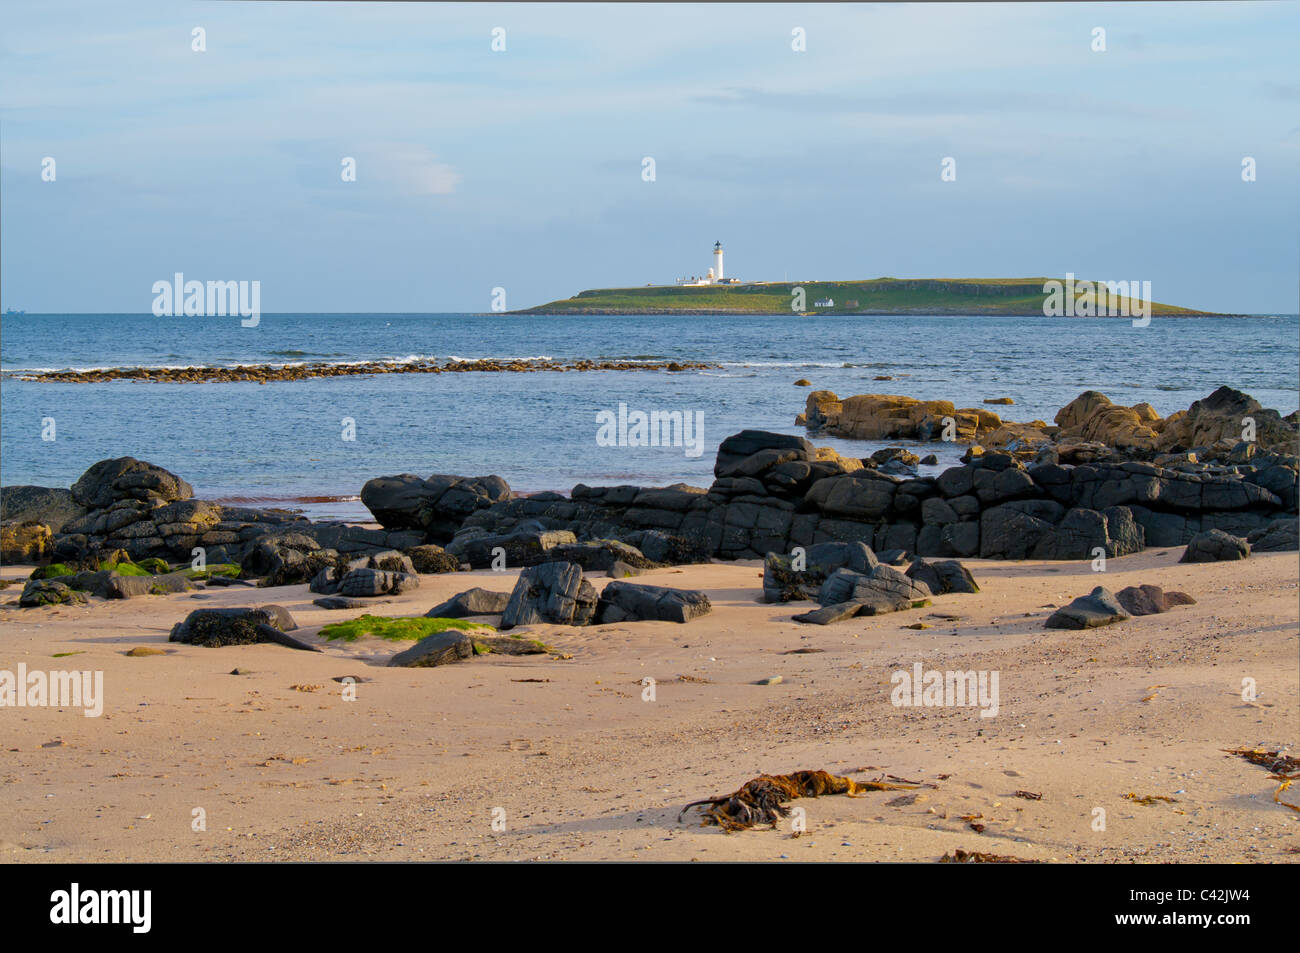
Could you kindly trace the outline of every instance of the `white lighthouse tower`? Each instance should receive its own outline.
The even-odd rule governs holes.
[[[714,266],[712,270],[712,277],[715,282],[720,282],[724,279],[723,262],[723,249],[720,241],[715,242],[713,252]]]

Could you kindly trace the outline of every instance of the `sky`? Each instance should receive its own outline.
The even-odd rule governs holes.
[[[0,306],[36,312],[149,312],[157,280],[260,280],[262,312],[490,312],[496,287],[514,310],[589,289],[668,282],[709,268],[714,240],[724,242],[728,275],[748,280],[1038,276],[1150,281],[1155,301],[1209,310],[1254,313],[1300,312],[1300,3],[949,4],[479,4],[5,0],[0,16]],[[356,181],[343,181],[343,159],[355,159]],[[955,180],[942,179],[944,159],[955,159]],[[1244,159],[1254,159],[1255,181],[1243,181]]]

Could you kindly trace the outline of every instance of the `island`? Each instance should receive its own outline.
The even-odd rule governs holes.
[[[1217,314],[1151,301],[1151,281],[1123,280],[1083,280],[1070,273],[1061,278],[1042,277],[941,279],[884,277],[868,280],[745,281],[725,276],[721,241],[713,245],[711,265],[703,276],[682,277],[673,284],[586,290],[568,298],[513,312],[517,314],[552,315],[577,314],[733,314],[975,315],[1094,317],[1208,316]]]
[[[514,312],[520,314],[551,315],[580,314],[747,314],[962,315],[1053,316],[1050,283],[1065,281],[1040,277],[992,279],[906,279],[884,278],[869,280],[729,283],[596,289],[582,291],[572,297]],[[1055,313],[1063,317],[1119,317],[1142,316],[1138,309],[1112,314],[1105,308],[1071,309],[1064,307]],[[1216,314],[1150,301],[1150,315],[1192,317]],[[803,308],[794,307],[798,288],[803,288]],[[1106,288],[1106,282],[1076,282],[1076,289],[1086,284]],[[1071,300],[1063,295],[1063,306]]]

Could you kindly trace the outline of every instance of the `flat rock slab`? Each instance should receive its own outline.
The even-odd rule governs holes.
[[[325,596],[313,600],[313,605],[329,610],[367,608],[374,605],[378,601],[389,601],[338,596]]]
[[[1115,596],[1103,587],[1096,587],[1089,595],[1076,598],[1070,604],[1055,611],[1045,622],[1045,627],[1055,629],[1084,629],[1106,625],[1127,619],[1129,616]]]
[[[452,630],[425,637],[409,649],[395,655],[388,664],[397,667],[432,667],[452,663],[470,658],[473,654],[473,643],[468,633]]]
[[[459,593],[425,613],[426,618],[465,618],[473,616],[498,614],[503,613],[511,597],[510,593],[492,591],[480,587],[476,587]]]
[[[824,625],[845,620],[856,616],[861,607],[861,603],[851,602],[845,602],[826,606],[793,616],[794,621],[803,623]]]

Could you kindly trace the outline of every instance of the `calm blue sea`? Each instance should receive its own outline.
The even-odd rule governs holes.
[[[892,393],[977,405],[985,398],[1010,396],[1016,406],[993,408],[1012,420],[1051,419],[1060,407],[1086,389],[1099,389],[1119,403],[1149,402],[1163,415],[1185,407],[1223,383],[1243,390],[1286,414],[1298,408],[1300,319],[1296,317],[1154,319],[1143,329],[1123,320],[968,317],[792,317],[404,315],[264,315],[257,328],[243,328],[238,319],[58,314],[0,317],[0,482],[68,486],[91,462],[125,454],[159,463],[189,480],[202,498],[290,502],[316,518],[365,516],[356,496],[367,478],[390,473],[500,474],[518,491],[567,490],[577,482],[708,485],[717,443],[746,426],[800,434],[793,421],[808,391],[791,385],[800,376],[839,394]],[[375,375],[265,384],[59,384],[18,381],[13,374],[35,369],[546,356],[550,357],[717,361],[721,369],[686,373],[642,372]],[[704,412],[704,453],[692,459],[680,448],[600,447],[595,414],[623,402],[630,410]],[[820,440],[859,457],[883,445]],[[42,418],[55,418],[56,440],[42,441]],[[341,439],[344,416],[356,420],[356,441]],[[929,448],[951,462],[952,447]]]

